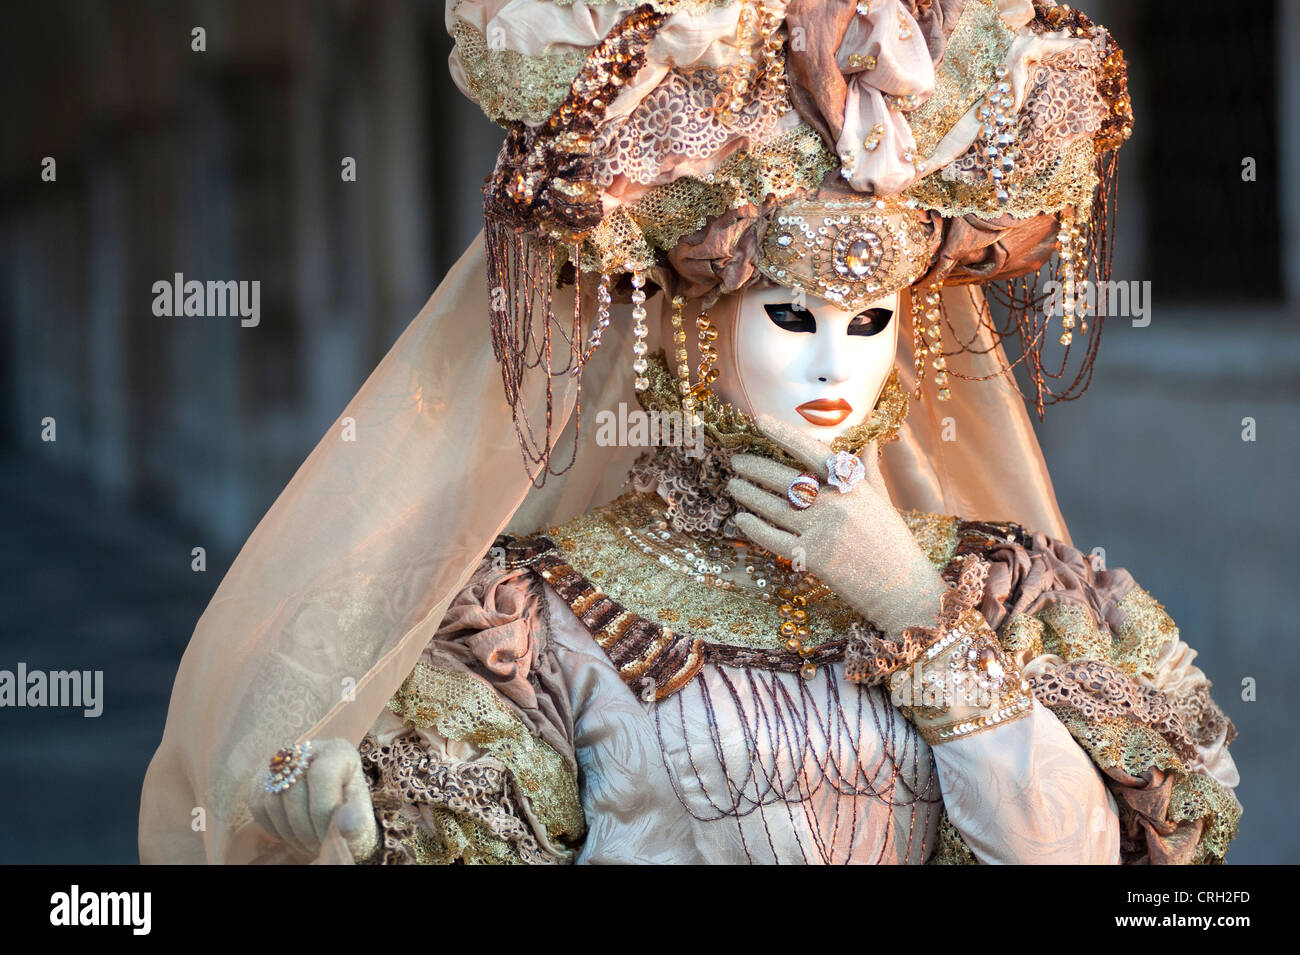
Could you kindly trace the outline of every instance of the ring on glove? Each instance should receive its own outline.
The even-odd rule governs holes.
[[[271,758],[269,766],[269,776],[265,783],[266,792],[278,794],[284,792],[294,784],[306,769],[312,759],[312,749],[309,741],[286,748],[282,748]]]
[[[804,510],[811,506],[817,497],[819,492],[820,483],[815,476],[807,472],[802,472],[791,483],[786,494],[787,499],[791,507],[796,510]]]
[[[857,486],[865,477],[865,467],[861,459],[852,453],[845,451],[840,451],[826,460],[829,484],[838,488],[841,493],[847,493]]]

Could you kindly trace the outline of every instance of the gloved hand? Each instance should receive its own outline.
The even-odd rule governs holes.
[[[823,484],[810,507],[798,511],[787,500],[786,493],[799,471],[762,457],[747,454],[734,456],[731,467],[740,476],[728,482],[728,491],[739,505],[753,513],[736,515],[735,524],[754,544],[788,559],[799,562],[835,592],[841,600],[896,641],[909,626],[933,627],[946,586],[937,568],[928,560],[890,500],[878,467],[877,445],[870,443],[862,455],[860,481],[845,494],[829,484],[827,462],[834,454],[830,447],[769,416],[760,415],[757,423],[766,435],[796,458]],[[840,462],[858,467],[849,455]]]
[[[337,826],[355,860],[360,861],[372,855],[378,845],[378,830],[368,786],[357,749],[344,738],[311,741],[312,755],[304,773],[284,791],[273,794],[265,789],[266,772],[259,780],[251,808],[254,819],[267,833],[278,837],[304,856],[317,857],[331,820],[337,810]]]

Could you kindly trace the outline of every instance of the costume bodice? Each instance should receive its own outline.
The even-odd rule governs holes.
[[[629,690],[606,653],[553,590],[549,592],[552,642],[567,685],[575,718],[574,739],[588,834],[578,861],[597,863],[921,863],[933,847],[942,803],[930,750],[880,689],[844,682],[838,664],[825,665],[813,681],[795,673],[709,664],[683,690],[660,702],[648,703]]]
[[[785,651],[780,633],[782,594],[799,572],[719,535],[675,531],[669,506],[654,493],[631,493],[514,548],[546,579],[550,639],[568,686],[588,836],[581,858],[593,862],[920,863],[933,848],[942,802],[931,750],[880,688],[845,681],[840,661],[848,628],[868,625],[825,587],[807,586],[811,657]],[[941,568],[954,556],[962,538],[960,521],[940,515],[904,513],[926,554]],[[819,664],[811,679],[799,674],[807,658]]]

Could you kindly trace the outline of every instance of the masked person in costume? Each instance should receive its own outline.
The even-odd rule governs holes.
[[[1190,863],[1222,861],[1239,816],[1229,723],[1171,618],[1125,570],[1109,569],[1072,547],[1000,339],[1015,335],[1037,411],[1083,390],[1104,317],[1080,291],[1107,275],[1116,150],[1132,128],[1123,57],[1107,32],[1071,8],[1022,0],[609,0],[449,0],[453,78],[508,134],[485,192],[485,229],[344,412],[357,440],[326,436],[249,540],[201,621],[179,671],[164,738],[145,781],[140,840],[143,861],[381,862]],[[1007,308],[997,322],[985,294]]]

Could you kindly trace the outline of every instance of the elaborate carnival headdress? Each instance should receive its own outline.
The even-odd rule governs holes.
[[[484,191],[493,341],[527,460],[549,465],[550,432],[540,440],[518,414],[520,387],[528,369],[576,375],[602,339],[612,299],[633,301],[638,343],[644,343],[644,301],[655,286],[708,308],[718,297],[766,280],[849,306],[870,296],[911,288],[917,395],[929,364],[940,401],[947,397],[947,358],[966,345],[945,339],[940,286],[980,282],[1010,311],[1007,323],[992,328],[995,340],[1018,335],[1040,417],[1046,404],[1077,397],[1086,387],[1100,334],[1099,314],[1074,377],[1065,376],[1074,334],[1088,332],[1088,317],[1075,312],[1074,282],[1108,277],[1116,150],[1132,129],[1124,57],[1106,30],[1069,6],[1022,0],[611,0],[464,0],[448,5],[448,26],[457,41],[450,63],[457,84],[509,133]],[[1063,312],[1056,338],[1066,349],[1059,368],[1047,370],[1042,359],[1050,328],[1037,273],[1054,252]],[[594,286],[595,314],[585,315],[582,294],[567,322],[556,325],[551,296],[558,282]],[[568,344],[565,368],[552,364],[553,327]],[[684,395],[708,386],[708,347],[702,375],[681,381]]]

